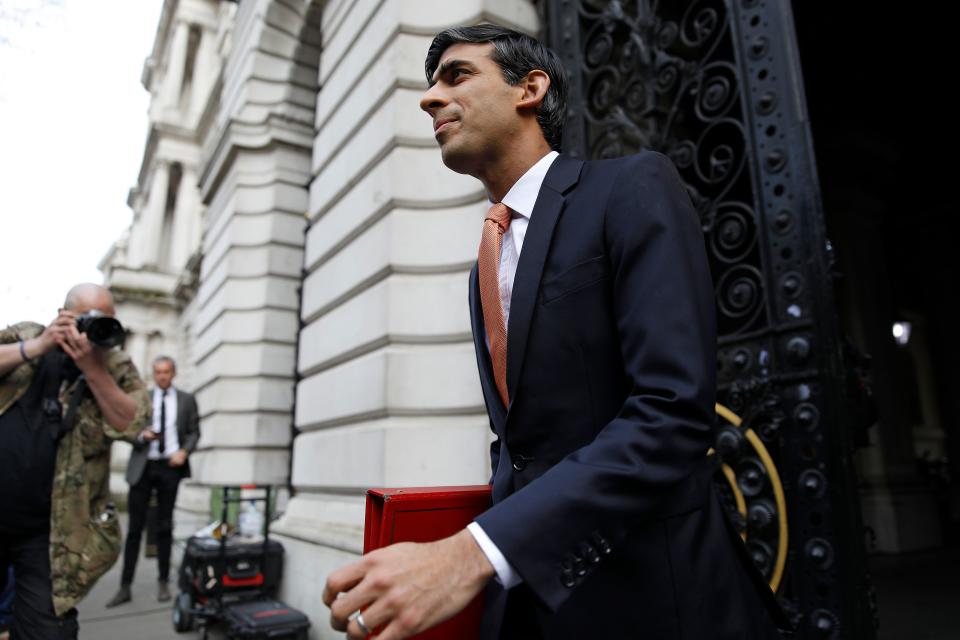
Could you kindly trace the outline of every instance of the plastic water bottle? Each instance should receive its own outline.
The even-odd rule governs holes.
[[[262,535],[263,521],[262,516],[256,506],[255,502],[252,500],[247,503],[245,508],[239,516],[239,532],[242,537],[253,538]]]

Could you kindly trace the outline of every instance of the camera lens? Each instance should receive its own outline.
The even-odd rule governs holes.
[[[84,314],[77,319],[78,330],[86,334],[89,340],[96,345],[103,348],[111,348],[122,344],[125,337],[125,332],[120,322],[111,317]]]

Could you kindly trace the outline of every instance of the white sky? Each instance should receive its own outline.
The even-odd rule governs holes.
[[[146,138],[149,95],[139,81],[143,63],[152,48],[163,0],[0,0],[0,327],[27,319],[47,324],[55,315],[69,286],[81,281],[103,282],[96,265],[112,244],[130,224],[132,213],[126,205],[127,190],[135,184]]]

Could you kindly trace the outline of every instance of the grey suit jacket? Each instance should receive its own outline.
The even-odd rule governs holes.
[[[199,413],[194,395],[177,389],[177,410],[176,423],[178,439],[181,448],[185,449],[188,453],[192,453],[196,447],[199,439]],[[133,450],[129,459],[126,477],[128,484],[135,485],[141,478],[146,467],[150,443],[138,439],[133,445]],[[182,479],[191,476],[189,458],[181,468]]]

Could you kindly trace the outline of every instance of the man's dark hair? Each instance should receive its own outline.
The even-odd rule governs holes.
[[[530,71],[541,70],[549,76],[551,83],[543,100],[537,111],[537,119],[546,140],[552,149],[560,151],[567,96],[567,83],[566,72],[557,54],[532,37],[516,31],[490,24],[449,28],[436,35],[429,48],[425,63],[427,82],[433,85],[433,75],[445,50],[454,44],[463,43],[480,44],[490,42],[493,46],[492,60],[500,67],[506,83],[516,85],[523,80]]]

